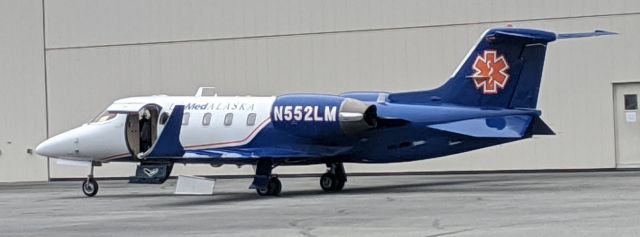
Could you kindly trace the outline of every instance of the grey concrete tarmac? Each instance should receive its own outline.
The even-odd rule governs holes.
[[[128,184],[124,181],[100,181],[100,192],[96,197],[86,198],[81,194],[79,182],[55,182],[43,184],[0,184],[0,236],[640,236],[640,171],[621,172],[445,175],[365,176],[350,177],[343,193],[326,194],[319,190],[318,178],[283,178],[283,194],[279,197],[259,197],[251,190],[246,189],[250,179],[219,179],[213,196],[179,196],[173,194],[175,179],[161,185]]]

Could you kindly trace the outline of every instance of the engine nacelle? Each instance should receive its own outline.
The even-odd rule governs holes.
[[[377,114],[375,105],[369,105],[359,100],[337,96],[327,95],[302,94],[279,96],[275,101],[272,110],[271,117],[272,123],[275,129],[281,130],[298,136],[312,138],[329,138],[338,136],[351,135],[357,134],[366,130],[377,126]]]

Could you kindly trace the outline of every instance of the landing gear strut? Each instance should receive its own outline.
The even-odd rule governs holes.
[[[91,170],[90,173],[87,178],[83,183],[82,186],[82,190],[85,195],[89,197],[91,197],[95,196],[98,192],[99,188],[98,184],[94,178],[93,179],[94,169],[94,163],[92,162],[91,166]]]
[[[345,172],[344,167],[342,163],[327,163],[327,172],[321,176],[320,181],[320,185],[323,190],[329,192],[336,192],[341,191],[344,187],[346,181],[347,181]]]
[[[252,189],[256,189],[257,194],[261,196],[278,196],[282,189],[282,185],[278,177],[272,175],[272,170],[274,166],[272,161],[268,159],[259,160],[256,166],[256,174],[253,182],[250,187]]]

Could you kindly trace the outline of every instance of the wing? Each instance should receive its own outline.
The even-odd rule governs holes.
[[[222,159],[233,158],[244,158],[244,159],[268,157],[273,158],[285,158],[298,157],[302,158],[307,157],[314,157],[321,154],[316,154],[298,151],[294,150],[273,148],[242,148],[230,147],[228,148],[220,148],[214,149],[196,150],[188,151],[184,154],[183,158],[218,158]]]
[[[180,163],[195,163],[218,164],[254,164],[259,158],[268,158],[273,159],[275,164],[311,164],[324,163],[325,159],[338,156],[347,152],[352,147],[326,147],[314,146],[303,149],[267,148],[233,147],[197,150],[188,150],[180,157],[148,157],[148,159],[156,159],[169,160]]]

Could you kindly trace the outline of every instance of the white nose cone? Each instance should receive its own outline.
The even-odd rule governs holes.
[[[73,156],[76,150],[74,143],[75,138],[70,137],[68,133],[64,133],[46,140],[37,146],[35,151],[37,154],[42,156],[57,157]]]
[[[64,132],[48,139],[37,146],[35,152],[40,155],[56,158],[71,160],[96,160],[108,157],[124,157],[129,154],[126,142],[124,125],[126,117],[125,115],[119,115],[112,120],[105,123],[83,125],[83,126]]]
[[[53,152],[52,151],[53,147],[49,141],[50,140],[45,140],[45,141],[41,143],[37,146],[35,150],[36,154],[43,156],[52,156]]]

